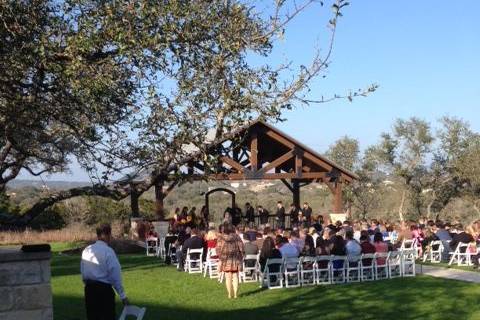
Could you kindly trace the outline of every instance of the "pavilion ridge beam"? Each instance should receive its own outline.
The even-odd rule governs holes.
[[[270,137],[279,142],[285,146],[291,149],[294,149],[295,145],[291,142],[280,135],[272,130],[267,130],[266,133],[266,135]]]
[[[334,168],[331,165],[308,152],[304,152],[304,158],[318,165],[328,171],[330,171]]]

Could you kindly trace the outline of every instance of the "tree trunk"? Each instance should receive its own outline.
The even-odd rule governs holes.
[[[428,204],[427,209],[427,219],[430,219],[431,215],[431,209],[436,199],[436,194],[434,190],[433,192],[432,198],[431,200]]]
[[[402,195],[402,196],[398,212],[399,214],[400,221],[403,222],[404,220],[404,207],[406,199],[406,190],[403,190]]]

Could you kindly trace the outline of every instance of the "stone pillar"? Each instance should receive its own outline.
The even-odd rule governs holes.
[[[53,320],[52,295],[50,281],[50,264],[51,252],[45,252],[25,253],[18,249],[0,249],[0,319],[5,320]]]

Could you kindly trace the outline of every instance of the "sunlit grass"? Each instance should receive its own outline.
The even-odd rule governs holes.
[[[125,288],[132,303],[147,307],[146,319],[312,319],[480,319],[480,307],[478,303],[480,295],[480,285],[421,276],[414,278],[409,278],[378,281],[370,283],[348,284],[322,287],[318,286],[295,289],[269,290],[260,290],[256,284],[241,284],[241,296],[236,300],[228,300],[223,285],[214,280],[206,279],[198,275],[190,275],[178,272],[173,267],[165,266],[156,258],[139,255],[124,255],[119,257],[122,265]],[[54,254],[52,265],[52,281],[55,319],[85,319],[83,296],[83,286],[79,273],[80,257]],[[121,308],[119,301],[116,307]]]

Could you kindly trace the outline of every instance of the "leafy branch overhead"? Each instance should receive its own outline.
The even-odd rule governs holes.
[[[312,80],[324,74],[330,63],[338,21],[348,1],[276,1],[263,12],[265,2],[221,1],[165,1],[160,5],[155,1],[32,0],[28,1],[7,0],[0,4],[0,121],[3,130],[0,136],[0,190],[4,191],[7,183],[17,177],[21,170],[37,175],[68,171],[71,159],[76,159],[96,183],[105,183],[126,172],[137,172],[147,168],[158,174],[190,153],[191,147],[203,151],[208,136],[212,131],[217,140],[236,127],[258,117],[273,121],[281,120],[282,111],[300,104],[319,103],[341,98],[351,99],[374,91],[376,86],[345,95],[334,95],[330,98],[310,99],[309,86]],[[313,57],[308,66],[296,67],[293,62],[277,65],[270,63],[251,63],[253,57],[268,58],[291,23],[307,10],[320,11],[324,5],[331,7],[332,13],[326,29],[329,35],[325,53],[312,49]]]

